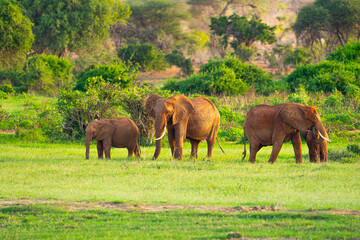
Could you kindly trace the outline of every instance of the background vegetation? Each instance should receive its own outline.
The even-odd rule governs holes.
[[[49,238],[55,231],[70,236],[97,238],[106,235],[133,238],[226,238],[230,231],[239,231],[248,237],[343,238],[358,238],[359,214],[332,216],[329,210],[359,210],[359,181],[357,171],[360,160],[360,30],[360,0],[258,0],[254,1],[242,0],[146,0],[119,1],[115,0],[67,1],[1,0],[0,5],[0,148],[0,224],[6,229],[1,238],[32,237],[35,230],[40,238]],[[308,164],[307,147],[303,142],[305,164],[300,166],[293,163],[293,149],[286,143],[275,166],[264,165],[272,148],[259,152],[258,163],[254,165],[239,162],[243,146],[243,134],[242,125],[247,112],[254,106],[260,104],[276,105],[287,102],[295,102],[316,106],[333,142],[329,144],[329,164]],[[165,97],[183,93],[190,98],[206,96],[215,104],[221,114],[221,126],[218,136],[227,154],[223,156],[216,147],[213,161],[205,161],[205,145],[201,143],[200,158],[196,161],[187,159],[183,162],[173,162],[166,142],[159,161],[155,162],[148,160],[153,152],[153,121],[144,110],[145,99],[153,92]],[[84,131],[90,120],[102,118],[116,118],[124,116],[131,117],[140,129],[143,159],[127,159],[123,150],[113,150],[113,160],[95,161],[96,147],[92,144],[90,161],[82,160]],[[73,207],[75,201],[153,204],[236,206],[272,205],[287,211],[280,213],[241,212],[231,213],[191,210],[154,213],[137,212],[127,213],[109,209],[70,211],[60,203],[53,204],[15,205],[19,198],[68,200]],[[145,77],[176,66],[179,72],[163,82],[150,81]],[[120,233],[107,223],[116,221],[120,224],[127,222],[129,231]],[[326,209],[326,213],[312,212],[311,208]],[[185,156],[189,155],[190,144],[185,143]],[[150,231],[160,225],[166,230]],[[5,204],[6,199],[14,199],[15,203]],[[96,226],[96,231],[88,231],[92,226]],[[173,219],[184,218],[179,222]]]

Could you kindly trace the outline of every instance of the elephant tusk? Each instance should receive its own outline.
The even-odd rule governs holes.
[[[160,137],[155,139],[155,141],[159,140],[163,138],[166,132],[166,128],[164,128],[164,130],[161,136]]]
[[[329,142],[331,142],[333,141],[323,136],[320,132],[319,130],[318,132],[320,136],[320,137]]]

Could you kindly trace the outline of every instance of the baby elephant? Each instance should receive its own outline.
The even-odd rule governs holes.
[[[86,129],[86,135],[85,139],[86,149],[86,159],[89,159],[89,155],[90,143],[94,138],[97,140],[97,144],[98,158],[101,159],[103,158],[103,152],[105,152],[105,157],[111,159],[110,152],[111,147],[124,148],[128,148],[128,157],[132,156],[134,152],[136,156],[140,158],[140,145],[139,147],[140,134],[139,129],[131,119],[124,117],[123,118],[113,119],[107,119],[95,120],[90,123],[89,124]]]

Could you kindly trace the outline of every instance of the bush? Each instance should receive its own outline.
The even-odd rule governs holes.
[[[27,92],[34,92],[51,96],[56,95],[57,91],[61,88],[68,87],[71,82],[73,65],[71,63],[68,59],[59,58],[53,55],[34,55],[27,60],[23,69],[23,72],[21,73],[19,81],[13,82],[12,84],[20,89],[20,91]]]
[[[349,41],[348,43],[343,46],[339,46],[336,50],[328,55],[327,59],[331,61],[335,61],[343,63],[354,62],[358,62],[359,64],[360,56],[360,41]]]
[[[167,62],[171,65],[174,65],[180,68],[181,68],[181,70],[185,76],[192,75],[194,72],[193,66],[190,59],[186,59],[181,51],[173,50],[171,54],[164,55]]]
[[[128,47],[122,48],[118,51],[118,55],[120,59],[121,59],[125,62],[131,62],[133,65],[138,64],[140,65],[140,70],[142,71],[159,70],[163,70],[165,67],[165,61],[164,54],[160,50],[156,49],[153,45],[148,43],[133,45],[129,45]]]
[[[83,72],[77,76],[77,80],[76,85],[74,89],[85,92],[88,88],[91,83],[92,78],[100,77],[106,82],[111,84],[120,86],[122,88],[126,88],[130,87],[137,76],[138,72],[136,67],[132,67],[127,64],[114,64],[112,65],[98,65],[92,66],[87,69]]]
[[[230,95],[237,94],[244,94],[246,90],[248,90],[251,85],[257,92],[265,94],[269,92],[273,85],[272,80],[269,74],[257,67],[250,65],[243,64],[239,59],[233,58],[229,58],[225,60],[217,59],[209,61],[209,63],[202,65],[199,74],[194,75],[182,81],[176,82],[173,80],[168,81],[163,88],[173,91],[179,91],[186,94],[191,93],[216,94],[226,94]]]
[[[89,79],[88,88],[87,92],[75,91],[69,91],[61,90],[58,98],[57,109],[61,114],[63,121],[63,132],[73,139],[79,139],[84,136],[86,127],[88,123],[95,119],[108,118],[117,118],[126,115],[125,113],[121,111],[120,102],[118,95],[121,90],[120,86],[111,84],[100,77],[94,77]]]
[[[288,101],[291,102],[302,103],[300,104],[308,105],[310,100],[310,96],[307,93],[305,89],[301,84],[298,89],[288,97]]]
[[[290,74],[286,80],[293,92],[301,83],[308,91],[315,92],[321,91],[325,93],[335,91],[335,89],[339,90],[342,94],[347,94],[350,88],[354,89],[352,86],[360,87],[360,41],[356,42],[351,42],[339,48],[328,56],[328,60],[323,61],[315,65],[308,65],[297,67],[295,71]]]
[[[15,91],[11,84],[7,84],[3,85],[0,85],[0,91],[4,92],[5,93],[10,94],[10,95],[15,93]]]

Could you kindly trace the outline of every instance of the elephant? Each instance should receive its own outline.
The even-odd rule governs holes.
[[[326,130],[322,123],[319,115],[315,107],[305,105],[298,103],[286,103],[274,106],[266,105],[258,105],[252,108],[247,114],[243,125],[244,133],[244,144],[243,161],[246,155],[246,137],[248,138],[250,145],[250,154],[249,161],[254,164],[257,152],[264,146],[273,146],[271,155],[268,163],[275,163],[283,143],[291,140],[296,158],[296,163],[302,163],[302,149],[300,131],[305,132],[309,130],[319,133],[320,138],[315,140],[316,143],[320,143],[324,141],[331,141],[328,137]]]
[[[98,120],[97,119],[89,123],[86,129],[85,143],[86,145],[86,159],[89,159],[90,142],[95,138],[97,140],[97,144],[98,158],[101,159],[103,158],[103,152],[105,152],[105,157],[111,159],[110,152],[111,147],[124,148],[128,148],[128,157],[132,157],[133,153],[140,159],[140,147],[139,143],[140,139],[140,133],[138,128],[134,122],[131,119],[124,117],[116,119],[105,119],[105,118]]]
[[[313,129],[302,133],[303,138],[306,140],[308,148],[309,148],[309,154],[310,162],[314,162],[315,163],[319,162],[319,156],[320,158],[320,162],[328,162],[328,141],[320,141],[319,143],[320,136],[318,132],[314,131],[314,127]],[[324,136],[327,137],[327,135]]]
[[[197,97],[191,100],[183,95],[176,95],[168,98],[164,98],[156,94],[152,94],[148,98],[145,105],[145,109],[148,114],[155,119],[155,126],[156,148],[152,159],[157,159],[161,150],[162,139],[167,129],[168,133],[168,138],[173,158],[182,160],[183,144],[185,139],[189,139],[191,144],[191,158],[197,158],[198,147],[201,140],[206,140],[208,147],[207,157],[211,158],[220,123],[220,115],[217,109],[209,99],[202,97]]]

